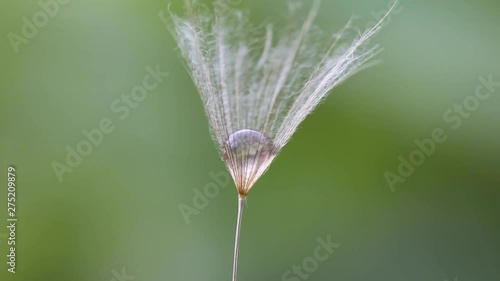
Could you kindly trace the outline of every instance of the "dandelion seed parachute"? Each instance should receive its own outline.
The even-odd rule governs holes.
[[[246,14],[216,1],[214,14],[193,0],[186,0],[187,19],[172,15],[173,21],[172,33],[176,39],[192,78],[197,87],[204,105],[212,135],[236,185],[239,194],[232,280],[236,281],[241,218],[246,197],[253,185],[265,172],[278,153],[289,140],[299,125],[327,95],[337,85],[362,68],[380,50],[377,46],[369,47],[368,41],[381,27],[385,19],[397,2],[378,23],[363,33],[353,36],[347,36],[351,28],[350,23],[333,37],[322,36],[318,29],[312,25],[319,8],[320,0],[314,0],[310,12],[301,25],[296,25],[297,1],[290,2],[291,25],[284,30],[277,30],[269,23],[260,37],[249,23]]]
[[[222,4],[215,4],[215,10],[212,14],[209,9],[192,1],[186,0],[187,15],[186,19],[172,15],[173,21],[172,33],[177,41],[190,73],[197,87],[204,104],[212,135],[225,162],[232,175],[240,195],[245,196],[256,181],[267,169],[275,157],[291,137],[299,125],[327,95],[330,90],[364,66],[379,50],[377,46],[367,47],[367,40],[381,28],[383,20],[360,35],[354,38],[346,36],[352,29],[349,24],[333,37],[321,35],[318,28],[313,26],[313,21],[319,9],[319,0],[314,1],[311,10],[301,25],[292,24],[285,30],[277,30],[269,23],[260,37],[256,36],[256,30],[249,22],[245,13]],[[290,5],[291,17],[296,17],[296,5]]]

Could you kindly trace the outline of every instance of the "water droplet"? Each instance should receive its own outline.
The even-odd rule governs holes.
[[[246,195],[255,182],[266,170],[276,155],[277,149],[273,141],[262,133],[251,129],[243,129],[235,132],[230,135],[224,145],[224,159],[230,170],[238,190],[241,195]]]

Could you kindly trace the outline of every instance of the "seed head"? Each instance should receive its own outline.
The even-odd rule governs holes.
[[[250,24],[246,13],[216,1],[213,11],[190,0],[186,0],[187,18],[172,15],[173,25],[171,30],[183,55],[188,69],[202,99],[213,138],[235,182],[239,194],[244,197],[289,140],[300,124],[327,95],[334,87],[359,70],[380,50],[377,46],[368,46],[368,40],[379,31],[385,18],[364,32],[351,36],[346,36],[352,29],[350,21],[341,31],[333,36],[325,36],[312,23],[319,9],[320,0],[313,1],[312,8],[301,24],[297,24],[299,1],[290,2],[290,24],[284,29],[275,29],[271,23],[260,29]]]

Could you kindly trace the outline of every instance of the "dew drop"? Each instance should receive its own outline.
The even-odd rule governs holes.
[[[273,141],[261,132],[249,129],[243,129],[235,132],[230,135],[224,145],[224,159],[231,172],[240,194],[245,195],[258,178],[263,174],[276,155],[277,149]]]

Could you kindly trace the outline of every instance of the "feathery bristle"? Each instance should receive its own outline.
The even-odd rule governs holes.
[[[255,29],[251,26],[245,13],[216,2],[214,12],[192,1],[186,0],[187,18],[183,19],[173,15],[173,32],[204,104],[212,135],[241,195],[245,196],[256,181],[267,169],[280,150],[289,140],[299,125],[327,95],[330,90],[360,69],[379,51],[378,47],[367,47],[367,42],[381,27],[385,17],[374,26],[355,38],[347,38],[346,34],[350,28],[350,23],[332,39],[321,35],[318,28],[312,25],[319,8],[320,0],[315,0],[309,13],[301,25],[296,25],[294,19],[287,29],[278,31],[269,23],[259,38],[256,34]],[[295,5],[289,5],[295,14]]]

